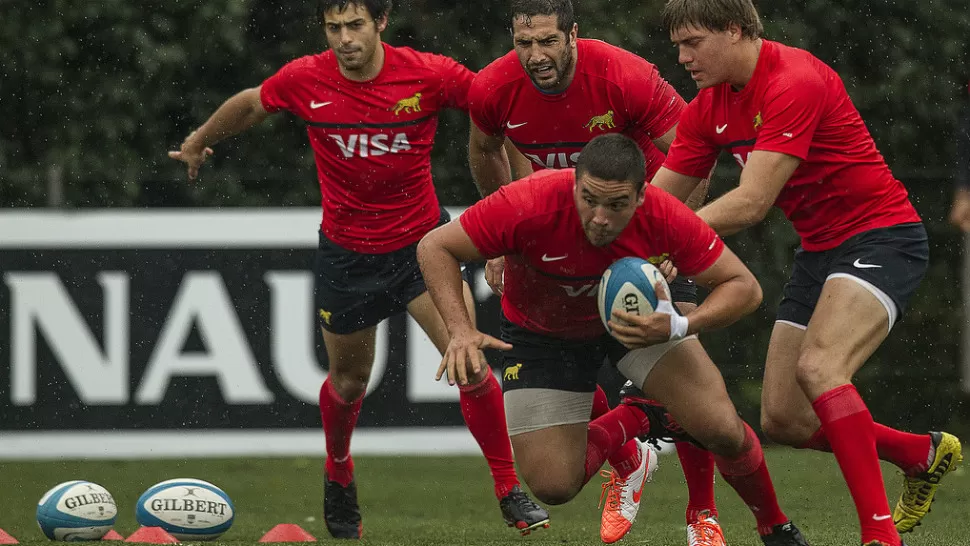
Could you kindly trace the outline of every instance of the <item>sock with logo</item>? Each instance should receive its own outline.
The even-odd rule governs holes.
[[[741,455],[731,458],[715,456],[718,468],[724,478],[735,490],[756,518],[759,534],[764,535],[771,534],[773,526],[787,523],[788,519],[779,506],[775,490],[766,465],[761,444],[755,433],[748,424],[744,423],[746,434]]]
[[[875,425],[869,411],[853,385],[846,384],[825,392],[813,402],[813,407],[825,430],[827,438],[841,470],[856,507],[860,523],[862,543],[877,540],[890,545],[900,545],[900,539],[892,520],[876,447]]]
[[[931,463],[930,454],[933,448],[931,437],[927,434],[916,434],[900,431],[878,423],[874,423],[877,453],[880,459],[894,464],[906,474],[912,476],[926,471]],[[806,443],[799,447],[803,449],[809,449],[832,452],[824,427],[820,427]]]
[[[587,432],[587,445],[584,483],[588,482],[600,469],[606,460],[629,442],[636,441],[635,437],[643,431],[649,430],[649,420],[642,410],[632,405],[621,404],[590,423]]]
[[[338,483],[345,487],[353,480],[354,464],[350,452],[350,441],[361,409],[363,397],[351,402],[344,401],[336,391],[328,377],[321,387],[319,396],[321,420],[325,435],[327,456],[325,466],[327,479]]]
[[[714,494],[714,473],[715,461],[712,453],[689,442],[678,442],[675,444],[677,452],[688,487],[688,504],[685,516],[688,524],[698,521],[700,513],[707,511],[711,516],[718,517]]]
[[[640,466],[642,457],[639,446],[636,440],[631,440],[625,444],[618,450],[609,456],[608,460],[611,466],[621,478],[626,478]],[[608,399],[604,390],[598,384],[593,399],[593,404],[591,414],[591,421],[607,413],[610,409]]]
[[[476,440],[485,457],[493,478],[495,494],[499,500],[505,497],[512,488],[519,484],[514,466],[512,449],[508,433],[502,390],[493,374],[489,371],[480,383],[459,386],[461,411],[468,429]]]

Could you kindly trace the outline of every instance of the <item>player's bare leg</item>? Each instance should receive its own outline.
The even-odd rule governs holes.
[[[737,412],[727,393],[721,374],[697,340],[691,339],[677,345],[659,359],[644,381],[643,390],[645,396],[663,403],[676,425],[713,453],[722,475],[751,509],[757,521],[759,534],[766,544],[803,545],[805,541],[778,505],[774,490],[764,459],[760,443],[752,429],[737,416]],[[716,534],[706,525],[703,544],[721,544],[724,540],[718,529]],[[707,524],[713,518],[703,518]]]
[[[821,422],[827,442],[836,456],[856,505],[864,542],[875,540],[891,545],[900,544],[899,535],[891,519],[878,462],[879,454],[876,447],[880,429],[873,421],[866,406],[850,381],[852,377],[887,336],[889,329],[889,318],[886,308],[874,294],[853,279],[836,277],[827,280],[805,334],[795,369],[796,378],[805,395],[813,401],[812,405]],[[958,462],[959,450],[952,454],[936,481]],[[930,452],[929,445],[924,443],[923,450]],[[925,492],[931,497],[935,490]]]
[[[718,515],[714,493],[714,476],[715,462],[712,453],[693,445],[689,442],[676,442],[675,445],[688,488],[688,505],[685,512],[685,518],[689,534],[694,526],[702,525],[713,518],[715,522]],[[689,207],[693,203],[698,205],[691,208],[696,210],[706,199],[709,181],[703,179],[692,193],[687,202]],[[697,308],[697,304],[686,302],[677,302],[676,307],[686,316]],[[702,534],[702,530],[697,530],[696,535]]]
[[[501,387],[489,368],[484,368],[465,385],[459,385],[462,414],[470,431],[478,443],[486,459],[494,481],[494,490],[506,523],[524,532],[537,528],[548,527],[549,515],[547,511],[535,503],[521,490],[515,470],[511,444],[509,440]],[[446,349],[448,342],[447,329],[429,295],[426,291],[408,304],[408,311],[424,330],[441,353]],[[474,301],[469,285],[463,282],[464,299],[470,318],[475,319]]]
[[[324,518],[328,530],[334,538],[359,539],[362,534],[362,524],[353,473],[354,467],[350,451],[350,441],[357,420],[375,356],[375,326],[348,334],[336,334],[323,329],[323,337],[329,360],[329,373],[320,390],[320,405],[321,417],[326,438],[327,455],[324,500]]]

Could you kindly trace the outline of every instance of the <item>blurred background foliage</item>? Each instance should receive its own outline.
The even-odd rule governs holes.
[[[38,207],[54,203],[66,207],[221,206],[290,206],[319,204],[315,172],[302,124],[286,113],[243,135],[220,144],[196,183],[187,183],[182,166],[164,155],[234,92],[257,85],[290,59],[326,48],[314,2],[243,0],[100,1],[89,3],[49,0],[26,2],[0,0],[0,202],[5,207]],[[908,187],[932,234],[932,268],[904,321],[859,377],[877,419],[917,430],[949,424],[969,431],[967,405],[959,387],[960,331],[965,322],[960,293],[962,238],[943,223],[951,194],[954,124],[967,94],[966,42],[970,32],[970,13],[962,1],[779,0],[759,3],[768,38],[808,49],[838,71],[894,172]],[[709,335],[705,344],[725,372],[742,413],[756,423],[760,374],[771,323],[797,239],[779,214],[768,222],[728,240],[762,280],[766,301],[758,313],[726,331]],[[476,71],[511,48],[507,2],[456,3],[452,0],[397,0],[385,38],[388,43],[448,54]],[[659,22],[662,0],[574,0],[581,36],[603,39],[644,56],[689,100],[696,93]],[[467,116],[449,111],[442,118],[433,160],[435,180],[444,205],[468,205],[478,197],[466,169]],[[738,176],[732,162],[723,161],[712,187],[715,195],[735,185]]]

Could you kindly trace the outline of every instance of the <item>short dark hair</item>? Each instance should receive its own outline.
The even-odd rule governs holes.
[[[753,39],[763,37],[764,29],[752,0],[669,0],[663,8],[662,17],[664,27],[670,32],[690,26],[715,32],[726,31],[731,24],[736,24],[740,27],[743,37]]]
[[[631,182],[638,191],[643,187],[646,175],[646,164],[644,155],[638,144],[632,139],[619,133],[608,133],[594,138],[582,149],[576,164],[576,177],[579,178],[584,175],[589,175],[602,180]]]
[[[388,16],[392,8],[392,0],[318,0],[318,13],[321,17],[328,11],[335,8],[339,11],[343,11],[350,4],[354,4],[359,7],[364,7],[375,21],[379,20],[382,16]]]
[[[568,36],[572,30],[575,22],[573,7],[571,0],[512,0],[511,4],[513,20],[520,16],[528,18],[534,16],[540,15],[557,17],[557,28]]]

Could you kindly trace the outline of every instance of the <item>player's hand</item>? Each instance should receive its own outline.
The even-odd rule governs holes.
[[[488,367],[482,350],[488,348],[503,350],[510,350],[513,346],[473,328],[453,334],[450,339],[435,378],[438,382],[446,373],[449,385],[467,385],[469,377],[478,377],[484,368]]]
[[[495,295],[501,296],[504,289],[504,279],[505,257],[499,257],[487,261],[485,267],[485,278],[487,283]]]
[[[188,176],[191,181],[197,178],[199,169],[208,157],[215,153],[211,148],[198,146],[193,139],[194,131],[186,137],[178,151],[169,151],[168,156],[173,159],[186,163],[188,170]]]
[[[970,190],[960,189],[955,194],[949,218],[950,223],[965,233],[970,233]]]
[[[678,274],[678,270],[674,264],[669,259],[665,259],[658,267],[658,269],[664,277],[668,283],[673,282],[677,278]]]
[[[611,319],[608,323],[612,334],[619,342],[629,349],[643,348],[669,341],[671,333],[671,321],[669,313],[659,312],[654,312],[646,316],[642,316],[614,308]],[[661,283],[656,282],[654,288],[659,300],[670,302],[669,298]]]

